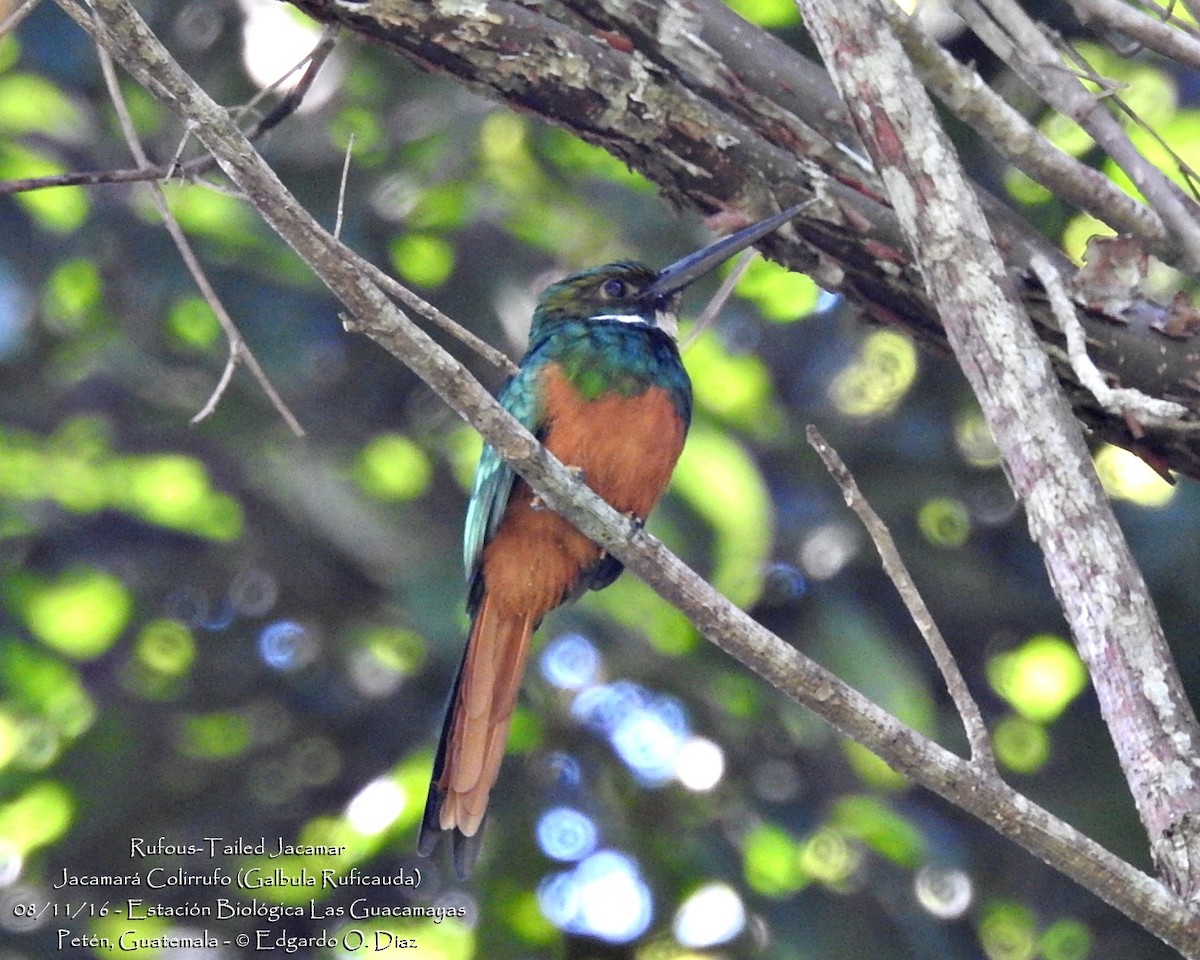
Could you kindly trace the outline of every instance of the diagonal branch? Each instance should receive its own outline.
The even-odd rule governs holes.
[[[147,157],[135,169],[79,171],[0,181],[0,196],[64,186],[93,186],[111,184],[164,181],[176,177],[190,181],[197,180],[217,166],[211,156],[204,155],[182,163],[176,158],[166,165],[153,165]],[[281,84],[299,68],[305,66],[304,72],[291,90],[264,116],[247,131],[248,140],[255,141],[288,118],[300,105],[334,46],[336,29],[328,28],[316,45],[299,63],[267,88],[259,92],[244,109],[250,110],[258,99]],[[31,10],[37,3],[31,2],[19,10]],[[0,23],[0,36],[5,31]]]
[[[355,259],[306,212],[237,129],[228,116],[178,66],[126,0],[94,0],[107,31],[97,37],[144,86],[194,124],[197,135],[264,218],[346,305],[358,328],[379,341],[430,385],[447,404],[472,424],[555,509],[615,556],[692,619],[701,632],[773,685],[876,753],[908,776],[980,818],[1082,884],[1181,951],[1200,957],[1200,925],[1179,897],[1004,784],[907,727],[733,606],[657,541],[609,507],[544,450],[457,362],[407,319],[355,265]],[[90,30],[90,17],[80,13],[76,20]]]
[[[1103,104],[1069,73],[1051,43],[1018,5],[1010,0],[959,0],[954,7],[976,34],[1052,107],[1075,121],[1096,140],[1125,172],[1158,213],[1182,252],[1183,260],[1194,274],[1200,272],[1200,209],[1159,170],[1137,151],[1126,132]]]
[[[1195,824],[1200,808],[1200,732],[1141,573],[1097,477],[1084,440],[1016,296],[986,224],[930,102],[874,0],[849,5],[833,0],[799,0],[810,29],[905,223],[932,299],[937,303],[955,354],[973,389],[1004,460],[1009,481],[1026,510],[1031,535],[1043,552],[1052,584],[1091,677],[1159,869],[1173,887],[1194,899],[1200,890],[1200,835]]]
[[[794,222],[801,241],[777,236],[763,246],[769,256],[849,298],[875,321],[899,327],[941,350],[947,349],[946,334],[922,283],[898,219],[823,71],[762,31],[751,27],[714,0],[562,0],[573,16],[566,22],[556,4],[533,6],[508,0],[479,0],[471,5],[431,4],[414,0],[381,0],[361,5],[325,0],[290,0],[320,21],[336,23],[483,94],[539,117],[609,151],[658,185],[667,198],[700,211],[775,209],[807,198],[814,182],[797,161],[811,162],[827,175],[827,200]],[[1174,470],[1200,478],[1200,434],[1165,424],[1136,437],[1122,418],[1101,409],[1067,363],[1061,333],[1040,287],[1027,271],[1031,256],[1040,252],[1066,272],[1071,268],[1061,253],[1000,202],[976,189],[1021,295],[1078,417],[1101,438],[1125,446]],[[1090,355],[1111,382],[1187,406],[1190,422],[1200,418],[1200,384],[1194,379],[1196,348],[1183,306],[1162,306],[1140,296],[1120,313],[1091,307],[1081,313]]]
[[[243,362],[295,437],[306,436],[303,427],[283,400],[249,348],[236,325],[210,282],[191,245],[171,210],[161,186],[157,181],[151,181],[148,185],[155,206],[183,261],[205,301],[213,311],[229,343],[229,358],[214,390],[202,409],[191,419],[193,424],[205,419],[215,410],[228,385],[237,366]],[[119,85],[110,55],[103,47],[97,47],[101,70],[127,144],[140,168],[148,166],[149,161],[137,134]]]
[[[1200,38],[1191,27],[1176,19],[1154,17],[1121,0],[1069,0],[1070,5],[1082,24],[1089,25],[1096,23],[1106,25],[1127,35],[1145,46],[1194,69],[1200,69]]]
[[[1179,251],[1169,240],[1161,219],[1155,211],[1124,192],[1098,170],[1063,152],[983,81],[974,69],[962,63],[927,34],[917,18],[906,13],[896,4],[885,5],[883,11],[925,85],[958,116],[1030,178],[1054,192],[1055,196],[1113,227],[1116,231],[1141,237],[1152,252],[1167,263],[1179,261]]]
[[[912,619],[923,637],[940,671],[963,724],[971,750],[971,760],[990,776],[1000,778],[990,737],[978,705],[971,693],[954,657],[910,575],[888,528],[862,493],[854,477],[838,453],[813,425],[807,427],[807,439],[841,489],[847,505],[861,520],[878,551],[885,572],[896,588]]]

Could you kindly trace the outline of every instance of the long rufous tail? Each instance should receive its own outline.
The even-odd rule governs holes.
[[[418,853],[428,857],[442,832],[452,831],[455,871],[463,879],[470,873],[478,854],[480,835],[490,793],[497,779],[528,655],[531,635],[536,624],[528,614],[514,612],[485,592],[473,621],[468,641],[451,696],[439,744],[418,843]]]

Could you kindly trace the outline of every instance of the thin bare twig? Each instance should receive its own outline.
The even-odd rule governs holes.
[[[1193,201],[1196,197],[1198,179],[1196,172],[1162,135],[1141,117],[1120,94],[1121,85],[1116,84],[1096,71],[1079,52],[1074,45],[1062,38],[1057,38],[1056,46],[1075,64],[1078,70],[1078,77],[1096,84],[1103,92],[1102,97],[1106,101],[1154,140],[1165,152],[1185,179],[1193,195]]]
[[[211,156],[200,157],[183,164],[151,165],[139,147],[141,167],[128,170],[66,174],[0,183],[0,195],[53,186],[160,181],[176,174],[192,179],[214,168],[216,164]],[[428,303],[364,258],[356,257],[357,266],[364,271],[395,300],[449,334],[507,375],[514,375],[518,367],[509,357]],[[245,134],[249,140],[255,140],[294,112],[331,50],[337,33],[336,28],[329,26],[307,58],[310,65],[294,90],[270,113]],[[218,384],[227,383],[230,367],[244,361],[260,380],[264,390],[283,415],[285,407],[252,355],[243,355],[240,347],[231,356]],[[224,330],[232,343],[243,344],[240,335],[234,340],[229,331],[237,329],[225,312],[210,301]],[[192,422],[203,419],[216,407],[211,397]],[[290,413],[284,416],[294,431],[301,428]],[[339,199],[338,224],[340,228],[343,207]],[[65,0],[64,10],[70,8],[71,0]],[[169,230],[174,221],[165,219]],[[285,77],[299,68],[299,63]]]
[[[989,733],[978,705],[971,693],[955,659],[918,590],[886,525],[862,493],[849,469],[836,451],[813,425],[806,427],[806,438],[842,491],[846,504],[859,517],[879,553],[884,571],[898,591],[912,620],[924,639],[946,684],[949,693],[956,706],[970,746],[971,759],[984,773],[1000,778]]]
[[[981,40],[1001,58],[1055,110],[1079,124],[1109,155],[1126,174],[1161,218],[1179,251],[1178,258],[1191,272],[1200,273],[1200,221],[1196,205],[1173,183],[1135,148],[1126,132],[1107,108],[1068,71],[1052,45],[1025,13],[1011,0],[956,0],[954,8]]]
[[[14,30],[26,17],[30,15],[40,2],[40,0],[26,0],[18,4],[0,23],[0,37],[5,36]]]
[[[338,189],[335,222],[333,237],[340,239],[344,215],[344,205],[349,172],[355,138],[355,134],[351,132],[348,137]]]
[[[67,186],[88,186],[144,182],[166,179],[170,172],[166,167],[149,167],[144,169],[131,169],[92,171],[76,171],[58,174],[22,178],[0,181],[0,196]]]
[[[1055,196],[1113,227],[1117,232],[1138,235],[1159,258],[1171,263],[1177,254],[1157,213],[1123,191],[1098,170],[1063,152],[983,81],[973,68],[960,62],[927,34],[915,16],[909,16],[897,4],[884,4],[884,13],[926,86],[958,117],[971,126],[1018,169],[1053,192]]]
[[[467,346],[509,376],[515,375],[519,368],[508,356],[427,302],[369,261],[355,254],[355,265],[366,273],[367,277],[392,298],[408,309],[429,321]]]
[[[1200,37],[1184,29],[1179,21],[1164,22],[1162,18],[1149,15],[1120,0],[1069,0],[1074,13],[1085,26],[1101,23],[1134,39],[1145,46],[1194,69],[1200,69]]]
[[[215,389],[207,402],[190,422],[195,423],[207,417],[217,406],[232,377],[233,370],[240,362],[244,362],[270,401],[295,436],[303,437],[305,432],[299,422],[282,399],[245,343],[244,339],[222,303],[171,210],[159,182],[151,182],[149,186],[153,201],[183,261],[206,302],[214,312],[229,342],[229,359]],[[117,79],[111,56],[103,46],[97,46],[97,53],[105,82],[127,144],[139,165],[148,164],[148,159],[135,129]]]
[[[734,288],[758,254],[753,248],[744,251],[739,255],[729,273],[699,315],[687,335],[679,344],[680,351],[684,352],[690,348],[713,322],[732,294]]]
[[[197,413],[189,420],[189,424],[194,425],[206,419],[214,413],[222,398],[242,357],[243,342],[240,338],[236,340],[229,339],[228,358],[216,385],[210,394],[209,398]]]
[[[164,181],[176,176],[193,182],[217,166],[209,154],[181,163],[179,157],[190,135],[183,138],[176,156],[164,166],[148,162],[138,168],[100,171],[80,171],[0,181],[0,196],[66,186],[90,186],[157,181]],[[238,109],[238,113],[248,112],[263,97],[275,89],[307,62],[307,68],[297,83],[272,110],[254,124],[247,132],[247,138],[254,142],[289,117],[299,106],[334,47],[337,31],[336,27],[327,27],[318,42],[308,54],[281,77],[259,92],[247,103]],[[33,0],[10,17],[34,7],[39,0]]]
[[[241,112],[249,111],[264,97],[276,90],[301,68],[305,68],[301,77],[272,110],[259,121],[246,136],[253,141],[267,132],[292,115],[300,106],[324,64],[334,49],[339,30],[334,24],[325,27],[315,46],[295,64],[270,84],[262,89],[241,108]]]
[[[1053,313],[1066,339],[1068,359],[1081,384],[1091,392],[1104,409],[1120,414],[1133,414],[1143,424],[1149,426],[1174,426],[1185,417],[1188,411],[1182,404],[1148,396],[1136,389],[1110,387],[1088,354],[1086,344],[1086,335],[1060,272],[1046,257],[1039,253],[1030,258],[1030,266],[1045,290]]]

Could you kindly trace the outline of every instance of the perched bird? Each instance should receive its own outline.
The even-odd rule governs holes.
[[[802,204],[740,230],[656,273],[641,263],[625,260],[574,274],[544,290],[534,312],[526,355],[499,395],[501,404],[584,482],[620,512],[644,521],[664,491],[684,444],[692,407],[691,385],[678,351],[675,310],[682,288],[798,214]],[[485,446],[476,474],[465,523],[464,552],[471,628],[442,729],[417,850],[428,857],[442,832],[452,832],[455,870],[467,877],[478,854],[481,827],[498,774],[534,631],[547,613],[589,589],[600,589],[614,582],[623,566],[546,506],[489,445]]]

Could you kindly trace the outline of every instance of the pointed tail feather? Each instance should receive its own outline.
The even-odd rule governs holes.
[[[485,594],[474,618],[464,656],[453,689],[438,748],[428,798],[418,840],[418,854],[428,857],[443,832],[452,831],[456,873],[463,878],[469,875],[479,851],[480,829],[485,818],[490,792],[497,779],[535,625],[530,616],[511,612]]]

